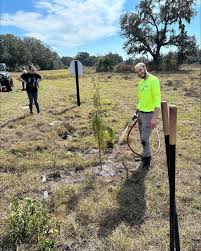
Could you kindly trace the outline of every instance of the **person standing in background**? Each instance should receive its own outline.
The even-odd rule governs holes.
[[[25,91],[26,90],[25,86],[26,82],[22,79],[22,91]],[[28,73],[24,65],[23,67],[22,74],[24,74]]]
[[[29,65],[27,73],[24,73],[20,76],[22,80],[26,82],[26,89],[29,100],[29,104],[30,114],[33,114],[33,100],[36,107],[38,113],[40,113],[40,110],[38,100],[38,86],[39,88],[38,82],[43,79],[43,77],[37,73],[37,69],[33,66],[35,65]]]

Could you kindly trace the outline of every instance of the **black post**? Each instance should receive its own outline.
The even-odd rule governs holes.
[[[174,183],[174,193],[175,195],[175,162],[176,146],[171,146],[169,143],[169,135],[166,135],[165,138],[166,151],[167,159],[168,174],[169,180],[169,189],[171,186],[172,181],[172,177],[173,175]],[[179,232],[178,221],[176,205],[176,199],[174,199],[174,207],[175,215],[174,213],[175,223],[175,231],[174,235],[175,243],[175,247],[176,251],[180,251],[180,241]],[[170,163],[170,153],[173,157],[174,154],[174,159],[172,160],[174,163]],[[170,169],[170,165],[171,167],[172,165],[174,170],[172,170]],[[170,172],[172,171],[173,173]]]
[[[76,59],[75,61],[75,69],[76,83],[77,98],[77,105],[80,106],[80,100],[79,89],[79,85],[78,70],[78,65]]]
[[[170,185],[170,250],[173,251],[174,251],[175,231],[175,185],[175,167],[176,147],[176,134],[177,114],[177,107],[175,106],[170,106],[169,109],[169,126],[170,130],[169,147],[169,165]]]
[[[170,201],[170,250],[173,251],[174,251],[174,247],[175,231],[175,145],[170,145],[170,165]]]
[[[163,126],[165,139],[166,157],[168,171],[169,189],[171,189],[170,196],[171,198],[173,191],[175,194],[175,159],[173,160],[174,164],[172,164],[174,170],[170,170],[170,151],[172,155],[172,150],[170,150],[170,143],[169,128],[169,113],[168,104],[166,101],[162,101],[161,105],[162,111]],[[170,246],[170,250],[174,250],[175,249],[171,249],[172,243],[173,242],[172,238],[174,238],[174,242],[176,250],[176,251],[180,251],[180,240],[179,233],[178,220],[176,206],[176,200],[174,197],[174,212],[175,210],[173,217],[175,219],[174,223],[174,227],[175,229],[174,234],[170,235],[170,241],[171,245]],[[171,228],[170,232],[172,232],[172,220],[171,213],[173,210],[171,207],[170,212],[170,228]],[[172,181],[174,184],[174,188],[172,190]],[[176,151],[176,147],[173,151],[173,155],[175,155],[174,152],[175,150]],[[172,198],[171,199],[171,204],[173,203]],[[174,182],[172,179],[172,175],[174,180]]]
[[[175,243],[176,251],[180,251],[180,241],[179,232],[178,219],[177,215],[176,202],[176,197],[175,199]]]

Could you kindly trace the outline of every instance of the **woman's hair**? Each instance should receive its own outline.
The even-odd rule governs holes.
[[[32,64],[28,66],[28,69],[31,70],[33,69],[36,73],[37,70],[36,67]]]

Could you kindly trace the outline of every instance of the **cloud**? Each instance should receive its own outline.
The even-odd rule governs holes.
[[[201,4],[201,0],[195,0],[195,3],[199,8]]]
[[[38,38],[47,44],[53,47],[58,47],[68,48],[83,44],[116,34],[119,30],[119,18],[121,14],[125,0],[113,0],[111,5],[111,0],[70,0],[66,1],[60,0],[38,0],[35,5],[36,12],[29,12],[19,11],[11,15],[8,13],[3,13],[1,17],[1,25],[10,26],[14,26],[23,30],[27,36],[32,36]]]

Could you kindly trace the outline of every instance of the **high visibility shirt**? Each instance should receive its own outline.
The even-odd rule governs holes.
[[[155,110],[155,108],[160,108],[161,106],[161,102],[160,83],[158,79],[158,78],[151,74],[150,74],[146,80],[143,79],[139,81],[138,86],[138,104],[137,106],[138,110],[145,112],[151,112]]]

